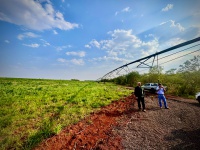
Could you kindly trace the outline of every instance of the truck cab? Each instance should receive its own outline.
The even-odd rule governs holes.
[[[157,86],[158,88],[158,83],[145,83],[145,84],[141,86],[144,90],[149,91],[153,93],[157,92],[156,91]],[[167,90],[167,86],[163,86],[165,90],[166,92]]]
[[[145,84],[141,86],[144,90],[149,91],[153,93],[157,92],[156,91],[156,89],[158,85],[158,83],[145,83]]]

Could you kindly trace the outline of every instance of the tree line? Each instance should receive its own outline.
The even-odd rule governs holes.
[[[108,82],[113,82],[120,85],[132,86],[136,86],[136,85],[138,81],[142,82],[142,84],[149,83],[157,83],[159,82],[168,87],[168,89],[167,93],[170,94],[178,96],[182,96],[190,98],[194,98],[194,95],[198,92],[200,92],[200,55],[198,55],[193,57],[193,58],[186,61],[181,65],[177,68],[173,68],[163,73],[163,68],[160,66],[155,66],[151,68],[150,68],[148,73],[140,74],[136,71],[131,72],[126,75],[121,76],[108,80],[106,79],[101,81]]]

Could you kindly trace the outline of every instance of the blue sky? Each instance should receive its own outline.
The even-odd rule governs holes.
[[[0,0],[0,77],[7,77],[38,78],[61,79],[69,79],[92,80],[98,79],[108,72],[120,66],[183,42],[193,39],[200,36],[200,0],[135,0]],[[184,57],[179,62],[183,62],[189,58]],[[191,57],[198,54],[198,52],[192,54]],[[165,68],[171,69],[168,64]],[[175,64],[179,65],[178,61]]]

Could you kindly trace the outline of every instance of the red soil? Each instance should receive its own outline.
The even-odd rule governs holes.
[[[70,126],[65,129],[60,133],[44,141],[38,146],[34,150],[39,150],[43,149],[48,150],[55,150],[65,149],[70,150],[74,149],[78,150],[83,149],[108,149],[112,150],[119,149],[123,149],[122,145],[121,144],[121,137],[112,131],[114,127],[117,127],[121,116],[124,115],[128,116],[134,113],[132,108],[130,107],[132,107],[134,102],[135,102],[134,98],[135,97],[131,95],[131,96],[125,98],[118,101],[116,101],[105,107],[102,107],[100,111],[93,113],[88,117],[82,120],[76,124]]]

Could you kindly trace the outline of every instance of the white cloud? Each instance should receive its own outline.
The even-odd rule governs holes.
[[[83,65],[86,63],[82,60],[84,59],[75,59],[67,60],[62,58],[58,58],[57,61],[62,63],[67,64],[65,65],[72,63],[70,64],[79,65]]]
[[[180,23],[175,23],[175,21],[171,20],[170,19],[171,25],[170,27],[175,27],[179,29],[180,31],[184,31],[185,29],[183,26],[182,27]]]
[[[84,46],[87,48],[91,48],[91,46],[87,44],[87,45]]]
[[[22,45],[30,47],[34,48],[38,48],[40,45],[36,43],[32,44],[24,44]]]
[[[47,42],[43,44],[44,47],[49,46],[50,46],[50,43]]]
[[[125,7],[127,8],[123,8],[121,11],[117,11],[116,10],[115,15],[116,17],[119,13],[130,12],[131,11],[130,7]]]
[[[76,65],[84,65],[84,61],[81,59],[72,59],[70,62]]]
[[[25,38],[36,38],[40,36],[31,32],[25,32],[27,33],[20,34],[16,37],[20,40],[23,40]]]
[[[164,8],[162,8],[162,11],[165,11],[163,12],[168,11],[173,8],[173,4],[166,4],[168,5]]]
[[[74,51],[70,52],[66,52],[66,55],[70,55],[75,56],[84,57],[85,56],[85,52],[84,51],[76,52],[72,52]]]
[[[11,42],[7,40],[3,41],[6,43],[10,43]]]
[[[169,22],[170,23],[170,27],[178,28],[179,31],[185,31],[185,29],[180,23],[176,23],[174,20],[170,20],[165,22],[160,23],[160,25],[163,25],[168,23]]]
[[[142,51],[148,51],[146,52],[151,53],[155,52],[158,46],[158,41],[154,36],[153,40],[147,42],[143,41],[133,34],[132,35],[132,30],[114,30],[114,32],[110,32],[108,33],[112,36],[112,40],[109,40],[104,43],[103,48],[107,50],[108,50],[109,54],[119,55],[123,55],[128,58],[134,57],[136,51],[139,51],[136,53],[140,53]]]
[[[143,53],[144,55],[144,51],[147,54],[151,54],[156,52],[159,45],[158,39],[154,36],[150,34],[148,39],[150,40],[146,41],[143,41],[139,38],[136,35],[132,34],[132,30],[122,30],[116,29],[118,30],[111,31],[107,33],[111,36],[111,39],[107,40],[97,41],[95,42],[99,43],[98,47],[106,51],[109,57],[121,57],[125,59],[132,59],[137,56],[140,55],[141,58]],[[91,43],[90,41],[90,46],[92,46],[96,47],[93,45],[91,45],[92,41]]]
[[[40,30],[40,31],[49,29],[56,28],[63,30],[69,30],[75,28],[76,28],[80,25],[77,24],[68,22],[64,20],[63,14],[57,11],[55,11],[50,1],[38,0],[37,1],[33,0],[8,0],[1,2],[0,9],[0,20],[4,21],[18,25],[23,26],[30,29],[36,30]]]
[[[52,45],[43,39],[40,39],[42,42],[44,47],[48,46]]]
[[[148,55],[156,52],[156,51],[159,46],[159,42],[157,38],[154,38],[153,40],[146,42],[142,42],[142,46],[140,47],[143,47],[142,51],[144,51],[148,52]]]
[[[155,37],[155,35],[151,34],[147,34],[149,35],[145,35],[145,38],[151,37]]]
[[[62,51],[64,49],[71,48],[73,46],[69,45],[64,45],[66,46],[62,46],[56,47],[57,52],[58,51]]]
[[[56,30],[53,30],[53,32],[56,36],[58,34]]]
[[[122,12],[130,12],[130,10],[131,12],[130,7],[127,7],[123,9]]]
[[[167,22],[163,22],[158,25],[163,25],[167,23],[168,21]]]
[[[90,45],[95,47],[100,48],[100,43],[94,39],[90,42]]]
[[[90,61],[109,61],[112,60],[110,61],[121,62],[125,63],[129,62],[125,59],[117,57],[104,56],[102,57],[94,58]]]
[[[62,58],[58,58],[57,61],[63,63],[67,62],[67,60]]]
[[[185,42],[185,40],[180,38],[173,38],[168,41],[166,43],[167,46],[170,47],[177,45],[181,43]]]

